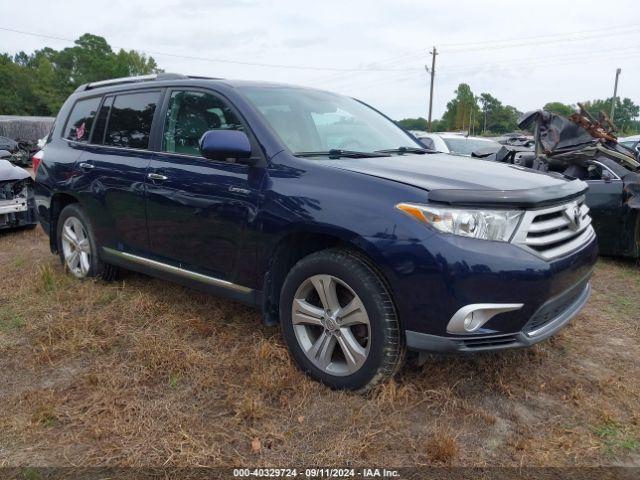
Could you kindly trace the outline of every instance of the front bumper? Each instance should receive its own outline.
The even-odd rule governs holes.
[[[530,319],[522,330],[514,333],[494,335],[479,335],[441,336],[406,330],[406,343],[408,348],[412,350],[441,353],[491,351],[507,349],[528,347],[544,340],[552,336],[564,327],[582,308],[588,300],[591,292],[590,273],[583,281],[542,305]]]
[[[0,230],[17,228],[29,226],[37,224],[37,217],[32,193],[27,199],[20,199],[4,200],[0,201]]]

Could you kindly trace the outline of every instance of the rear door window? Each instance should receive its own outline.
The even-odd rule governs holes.
[[[64,138],[71,141],[84,142],[88,141],[101,98],[100,97],[78,100],[73,107],[66,124],[64,134]]]
[[[105,145],[129,148],[148,149],[152,122],[156,107],[160,97],[160,91],[145,91],[145,92],[122,94],[115,97],[108,116],[104,140]]]

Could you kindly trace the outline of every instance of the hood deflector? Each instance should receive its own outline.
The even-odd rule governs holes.
[[[449,189],[433,190],[429,192],[429,201],[448,204],[454,206],[470,206],[483,207],[536,208],[568,201],[570,199],[578,197],[586,193],[588,188],[587,184],[579,180],[574,180],[559,186],[540,187],[535,189],[519,190],[469,190]]]

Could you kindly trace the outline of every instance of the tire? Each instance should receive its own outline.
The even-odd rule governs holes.
[[[395,374],[402,365],[405,354],[404,340],[390,292],[368,261],[357,253],[341,249],[332,249],[313,253],[296,263],[285,280],[280,297],[280,318],[282,331],[292,356],[299,367],[311,377],[335,389],[355,390],[364,392]]]
[[[59,216],[56,227],[57,231],[57,242],[58,250],[62,264],[71,274],[80,279],[92,277],[98,277],[108,281],[116,279],[118,274],[118,268],[103,262],[99,259],[96,240],[89,219],[78,204],[71,204],[64,207]],[[74,251],[76,256],[72,257]]]

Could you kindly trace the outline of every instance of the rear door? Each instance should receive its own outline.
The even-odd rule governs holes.
[[[261,176],[256,168],[241,164],[206,159],[200,155],[199,140],[206,131],[220,129],[247,130],[239,115],[226,100],[209,90],[178,88],[167,92],[162,122],[163,128],[161,145],[150,165],[146,187],[147,193],[147,221],[152,252],[159,260],[228,281],[233,281],[237,256],[248,219],[255,216]]]
[[[99,244],[122,251],[148,253],[149,241],[146,226],[145,203],[145,178],[151,158],[149,147],[152,123],[161,97],[161,90],[155,89],[106,95],[102,103],[91,138],[76,166],[80,179],[78,183],[83,197],[83,205],[88,210]]]

